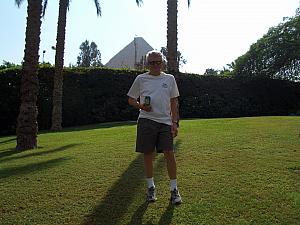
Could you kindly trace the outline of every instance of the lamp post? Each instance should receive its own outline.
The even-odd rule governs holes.
[[[44,62],[44,56],[46,52],[46,50],[43,50],[43,64]]]
[[[56,47],[55,46],[51,46],[51,49],[55,51],[55,55],[56,53]],[[54,66],[55,64],[55,60],[54,61]],[[55,58],[55,56],[53,57]]]

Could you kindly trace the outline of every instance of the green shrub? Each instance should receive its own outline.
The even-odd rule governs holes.
[[[243,76],[241,79],[227,76],[201,76],[193,74],[175,74],[180,92],[180,117],[185,118],[212,118],[252,116],[281,115],[296,114],[300,108],[300,84],[295,82]],[[105,122],[135,120],[137,119],[138,111],[132,107],[128,106],[127,97],[127,92],[136,76],[144,71],[100,68],[65,68],[63,74],[64,78],[63,91],[63,127],[74,126]],[[17,118],[19,110],[20,100],[19,91],[20,85],[21,69],[16,67],[0,70],[0,135],[10,134],[15,132]],[[38,111],[38,122],[40,130],[49,129],[51,125],[53,81],[54,68],[48,65],[42,65],[38,71],[39,82]]]

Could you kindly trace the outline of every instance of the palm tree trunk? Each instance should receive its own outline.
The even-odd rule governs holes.
[[[168,61],[167,66],[168,72],[172,73],[177,72],[178,72],[179,68],[178,69],[177,54],[177,43],[178,39],[177,34],[177,16],[178,12],[177,7],[178,3],[177,0],[168,0],[167,3],[167,8],[168,6],[167,13],[167,53],[168,51],[167,59]]]
[[[38,111],[36,103],[37,103],[38,89],[38,80],[37,73],[38,67],[40,36],[41,21],[42,7],[42,0],[28,0],[27,15],[26,37],[25,40],[24,61],[22,67],[22,74],[20,92],[21,102],[20,109],[17,121],[17,127],[16,131],[17,135],[17,143],[16,150],[23,150],[32,149],[37,147],[37,140],[38,126],[37,119]]]
[[[64,58],[65,38],[66,20],[68,7],[69,3],[69,0],[60,0],[59,7],[59,13],[57,31],[56,49],[55,62],[55,73],[54,77],[53,98],[52,121],[52,125],[51,130],[58,131],[62,130],[62,108],[63,86],[63,70]]]

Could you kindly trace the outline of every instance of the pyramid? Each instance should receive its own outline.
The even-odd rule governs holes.
[[[153,50],[153,48],[141,37],[135,37],[133,41],[131,42],[119,52],[108,61],[105,65],[106,67],[113,68],[122,68],[135,69],[137,63],[140,63],[147,53],[149,51]]]

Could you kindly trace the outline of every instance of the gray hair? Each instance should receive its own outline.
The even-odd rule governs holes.
[[[146,63],[148,63],[148,59],[150,55],[157,55],[161,56],[163,62],[166,66],[167,62],[166,58],[160,51],[156,50],[153,50],[149,51],[146,55]]]

